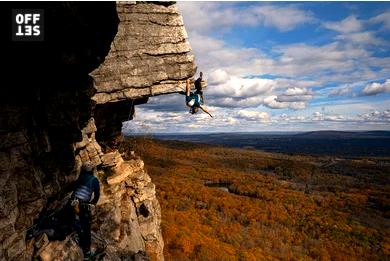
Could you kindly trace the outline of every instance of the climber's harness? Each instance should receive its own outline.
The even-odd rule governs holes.
[[[73,208],[76,215],[79,215],[80,211],[80,203],[78,199],[77,198],[73,198],[70,200],[70,204]]]
[[[90,211],[90,199],[91,201],[93,191],[90,187],[92,180],[95,178],[92,174],[91,176],[86,183],[88,184],[86,185],[79,185],[75,190],[70,201],[71,206],[74,208],[76,214],[78,215],[80,212],[80,207],[86,208]]]
[[[70,200],[70,204],[73,208],[75,212],[76,215],[79,215],[80,213],[80,207],[86,208],[89,212],[91,209],[91,205],[93,205],[94,204],[83,202],[82,203],[79,199],[75,198],[71,198]]]

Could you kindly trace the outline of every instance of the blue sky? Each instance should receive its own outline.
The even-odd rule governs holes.
[[[204,92],[206,106],[216,116],[213,120],[205,114],[190,115],[186,106],[182,95],[177,94],[150,98],[148,105],[136,106],[136,119],[125,124],[126,128],[141,132],[218,132],[241,131],[306,131],[331,129],[336,130],[390,130],[390,2],[178,2],[178,7],[183,18],[199,71],[203,71],[208,84]]]

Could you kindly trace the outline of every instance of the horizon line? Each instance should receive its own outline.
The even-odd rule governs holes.
[[[200,132],[129,132],[123,132],[124,136],[131,135],[158,135],[163,134],[167,135],[178,134],[195,134],[193,135],[202,134],[236,134],[245,133],[249,134],[268,133],[303,133],[324,132],[339,132],[348,133],[346,132],[353,133],[374,132],[390,132],[390,130],[316,130],[312,131],[217,131],[213,132],[215,131],[206,132],[208,131]]]

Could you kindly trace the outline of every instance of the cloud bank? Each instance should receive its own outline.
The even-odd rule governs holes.
[[[142,120],[131,123],[133,128],[148,129],[159,132],[208,131],[304,130],[329,129],[389,129],[390,79],[390,68],[389,35],[385,33],[390,27],[389,11],[386,11],[380,3],[372,3],[378,7],[371,15],[358,3],[355,9],[346,9],[342,3],[325,3],[333,6],[333,15],[322,13],[305,3],[298,3],[194,2],[178,2],[179,8],[183,16],[198,67],[203,73],[209,84],[204,92],[206,105],[215,116],[212,120],[206,114],[189,115],[182,95],[170,95],[151,98],[148,104],[137,107],[137,113]]]

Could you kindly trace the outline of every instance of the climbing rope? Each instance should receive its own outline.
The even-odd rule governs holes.
[[[129,122],[131,118],[135,116],[135,108],[134,103],[135,99],[131,99],[131,102],[128,117],[126,122]],[[119,145],[117,149],[118,152],[122,155],[121,151],[122,151],[124,145],[125,139],[123,132],[119,141],[120,144]],[[115,155],[114,153],[111,160],[114,161],[115,157]]]

